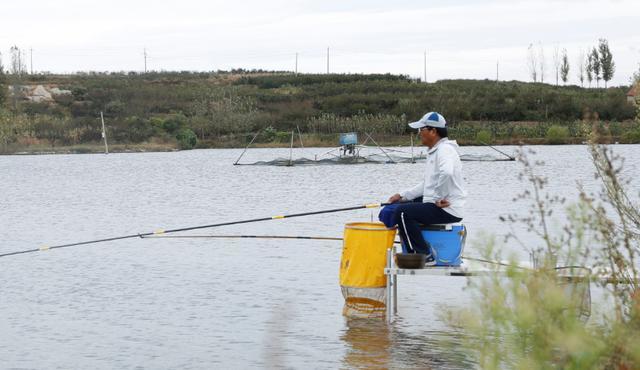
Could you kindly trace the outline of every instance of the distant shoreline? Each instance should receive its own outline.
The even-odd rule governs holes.
[[[21,146],[15,145],[12,150],[0,151],[0,155],[46,155],[59,154],[63,155],[74,154],[104,154],[105,150],[103,143],[91,143],[68,146],[57,146],[53,147],[40,145],[32,146]],[[456,140],[462,146],[471,146],[536,145],[576,145],[583,144],[585,140],[581,138],[568,138],[562,143],[550,143],[544,138],[533,138],[527,139],[515,138],[511,140],[501,140],[483,144],[470,140]],[[139,153],[172,152],[182,151],[173,143],[160,144],[154,143],[141,143],[137,144],[109,144],[109,153]],[[247,146],[227,145],[232,142],[203,142],[193,149],[243,149]],[[410,140],[406,135],[377,142],[383,147],[410,147]],[[339,146],[338,142],[320,141],[314,141],[309,145],[303,140],[304,148],[330,148]],[[273,142],[269,143],[253,143],[249,148],[290,148],[290,143]],[[609,144],[620,144],[619,138],[611,137],[605,137],[602,143]],[[297,140],[294,143],[294,149],[302,148]],[[414,147],[422,147],[420,146],[414,141]],[[371,142],[366,145],[375,146]]]

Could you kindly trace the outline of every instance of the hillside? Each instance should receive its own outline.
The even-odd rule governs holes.
[[[438,110],[448,119],[454,137],[470,144],[478,140],[495,142],[544,142],[551,126],[564,126],[566,133],[560,142],[580,142],[584,136],[580,121],[585,117],[602,121],[601,125],[614,140],[633,141],[636,124],[632,122],[636,114],[635,108],[625,99],[628,88],[588,89],[575,86],[559,87],[539,83],[499,82],[484,80],[447,80],[425,84],[399,75],[296,75],[288,73],[254,73],[237,71],[209,73],[174,72],[140,74],[132,73],[49,75],[5,76],[4,99],[0,113],[0,150],[7,153],[38,148],[100,144],[101,137],[100,112],[104,112],[110,143],[153,150],[159,149],[226,146],[244,146],[253,133],[264,131],[256,141],[270,146],[286,142],[290,132],[299,129],[313,145],[334,145],[336,133],[349,131],[372,132],[385,143],[409,143],[407,121],[417,119],[427,111]],[[56,91],[46,99],[34,99],[29,91]]]

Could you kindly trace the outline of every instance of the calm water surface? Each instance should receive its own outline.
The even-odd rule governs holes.
[[[234,239],[131,239],[0,259],[0,359],[2,368],[229,368],[265,367],[310,368],[469,368],[471,359],[457,346],[460,340],[440,318],[446,307],[463,307],[472,303],[463,278],[429,277],[400,277],[399,317],[392,326],[378,320],[350,319],[342,316],[343,301],[337,280],[342,243],[327,241]],[[197,150],[188,152],[93,155],[0,156],[0,253],[57,244],[173,228],[335,208],[380,201],[421,179],[423,164],[294,167],[232,166],[241,150]],[[481,232],[503,235],[510,230],[497,219],[500,214],[526,211],[525,205],[511,201],[525,186],[518,179],[519,165],[514,162],[464,162],[469,198],[465,221],[471,233],[465,254],[477,257]],[[372,220],[377,211],[362,210],[202,230],[193,234],[245,234],[341,236],[345,222]],[[586,146],[533,147],[545,164],[539,171],[550,178],[549,190],[575,200],[577,181],[589,189],[597,189]],[[625,174],[630,178],[639,171],[640,146],[616,145],[615,152],[627,158]],[[267,160],[288,155],[287,149],[253,149],[248,160]],[[463,147],[463,153],[491,153],[489,148]],[[526,260],[526,252],[516,245],[506,247]],[[632,188],[637,189],[638,180],[632,179]],[[307,149],[318,154],[326,149]],[[513,153],[514,147],[500,148]]]

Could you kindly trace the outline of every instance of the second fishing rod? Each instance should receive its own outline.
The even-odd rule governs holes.
[[[218,223],[203,225],[170,229],[167,230],[161,229],[151,232],[132,234],[85,241],[64,244],[51,246],[45,245],[36,248],[4,253],[0,254],[0,257],[4,257],[50,250],[98,243],[112,241],[135,238],[142,238],[154,235],[158,235],[210,228],[233,225],[273,220],[306,216],[362,209],[371,208],[379,208],[387,205],[390,203],[370,203],[370,204],[325,210],[300,213],[285,215],[281,215],[243,220]]]

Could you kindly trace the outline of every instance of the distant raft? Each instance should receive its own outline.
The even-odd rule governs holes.
[[[388,152],[386,155],[378,154],[373,154],[365,156],[338,156],[318,158],[309,158],[305,157],[295,158],[289,158],[279,157],[272,160],[266,160],[249,163],[236,163],[236,165],[275,166],[301,166],[324,165],[341,165],[364,164],[382,164],[405,163],[416,163],[425,159],[424,155],[413,157]],[[463,161],[496,162],[494,161],[512,161],[513,159],[502,156],[497,156],[489,154],[462,154],[459,158]]]
[[[326,156],[319,158],[309,158],[305,157],[297,158],[285,158],[281,157],[270,160],[260,161],[249,163],[236,163],[236,165],[256,165],[279,166],[321,165],[340,165],[363,164],[407,163],[415,163],[419,158],[414,158],[395,155],[391,155],[371,154],[373,155],[361,156]]]
[[[292,131],[288,158],[280,157],[270,160],[262,160],[245,163],[240,162],[251,145],[259,134],[255,135],[234,163],[236,165],[281,166],[336,165],[416,163],[427,156],[422,150],[418,155],[414,155],[413,139],[409,150],[404,150],[383,147],[378,144],[369,133],[365,133],[366,139],[363,144],[358,144],[358,136],[356,132],[344,133],[340,134],[339,142],[341,146],[333,148],[326,152],[310,157],[300,157],[294,158],[294,140],[295,132]],[[462,161],[482,161],[486,162],[497,161],[512,161],[516,159],[488,144],[484,144],[500,154],[500,156],[489,154],[462,154],[460,157]],[[298,129],[298,134],[300,141],[300,147],[295,150],[306,152]],[[366,145],[370,141],[376,146]]]

